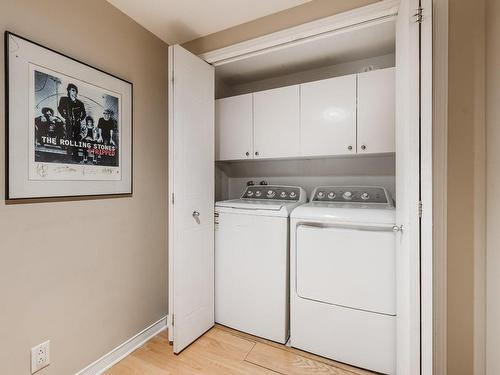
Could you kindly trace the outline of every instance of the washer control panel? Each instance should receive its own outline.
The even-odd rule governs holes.
[[[314,191],[312,201],[329,202],[344,202],[367,203],[380,203],[385,204],[389,203],[389,195],[385,189],[381,187],[354,187],[344,186],[340,187],[336,186],[328,186],[324,187],[317,187]]]
[[[275,200],[298,201],[300,200],[301,190],[299,187],[276,186],[270,185],[255,185],[253,186],[247,186],[246,189],[241,198],[244,199],[254,199]]]

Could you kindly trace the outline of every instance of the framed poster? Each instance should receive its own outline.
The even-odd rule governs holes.
[[[132,103],[133,87],[131,83],[23,38],[7,31],[5,35],[6,81],[6,200],[16,199],[127,194],[132,194]]]

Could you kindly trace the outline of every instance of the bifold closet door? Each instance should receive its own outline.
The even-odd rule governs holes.
[[[178,353],[195,340],[214,325],[214,152],[214,68],[180,46],[176,45],[169,47],[169,231],[169,313],[172,323],[173,335],[169,334],[173,342],[174,353]]]
[[[420,26],[414,14],[421,3],[417,0],[401,0],[396,23],[396,189],[397,193],[396,220],[399,230],[396,235],[397,299],[397,375],[421,375],[421,354],[421,339],[422,335],[421,318],[420,241],[420,222],[419,211],[420,189],[420,166],[419,161],[420,141]],[[432,4],[427,10],[422,22],[432,22],[431,14]],[[433,209],[429,206],[429,215]],[[432,351],[432,339],[430,346]]]

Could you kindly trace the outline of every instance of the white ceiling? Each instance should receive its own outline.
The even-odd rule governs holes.
[[[160,38],[169,44],[182,43],[203,36],[299,5],[311,0],[184,0],[106,0]]]

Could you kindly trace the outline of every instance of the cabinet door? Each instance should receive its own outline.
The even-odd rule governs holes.
[[[389,68],[358,74],[358,114],[357,137],[358,153],[362,154],[373,153],[382,153],[395,152],[395,68]]]
[[[254,93],[254,158],[275,158],[296,156],[299,155],[299,85],[258,92]]]
[[[302,84],[300,94],[301,99],[300,128],[301,156],[310,156],[352,154],[356,154],[356,75],[348,75],[319,81]]]
[[[216,160],[226,160],[247,159],[252,158],[253,152],[253,125],[252,102],[252,94],[247,94],[215,100],[216,152]]]

